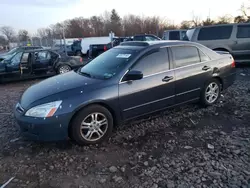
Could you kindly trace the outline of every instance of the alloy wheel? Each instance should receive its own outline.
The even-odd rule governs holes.
[[[213,103],[218,99],[220,91],[218,90],[220,89],[217,83],[213,82],[211,82],[207,87],[205,93],[205,98],[207,102],[211,104],[212,103]]]
[[[66,73],[72,70],[71,69],[69,66],[65,65],[63,67],[62,65],[59,69],[59,73],[62,74]]]
[[[104,136],[107,131],[108,127],[108,122],[107,118],[104,114],[95,112],[88,115],[82,122],[80,127],[80,131],[81,135],[85,140],[93,142],[94,141],[96,141],[100,139]]]

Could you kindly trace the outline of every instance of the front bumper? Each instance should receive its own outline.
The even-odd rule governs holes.
[[[68,114],[61,115],[53,117],[47,118],[40,118],[26,117],[26,116],[15,109],[15,110],[14,114],[17,122],[20,128],[21,135],[30,140],[39,141],[55,141],[64,140],[68,139],[68,127],[70,120],[71,116]]]

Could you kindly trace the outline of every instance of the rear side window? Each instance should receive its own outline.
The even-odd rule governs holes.
[[[180,40],[180,32],[178,31],[173,31],[169,32],[169,40]]]
[[[23,53],[23,55],[21,61],[22,62],[28,62],[29,54],[30,53]]]
[[[168,70],[169,68],[169,62],[168,53],[166,48],[161,48],[163,49],[159,49],[156,51],[152,52],[144,57],[138,61],[132,69],[133,70],[141,71],[145,77],[146,76],[151,75],[157,73]]]
[[[250,25],[238,25],[237,34],[237,38],[250,38]]]
[[[200,61],[199,53],[197,48],[196,47],[186,46],[176,46],[178,47],[173,47],[171,48],[173,53],[174,61],[175,59],[176,68],[185,66],[196,63],[199,63]]]
[[[201,62],[208,61],[211,59],[201,51],[199,50],[198,49],[199,53]]]
[[[198,40],[202,41],[203,40],[216,40],[229,39],[231,35],[233,27],[234,26],[217,26],[215,27],[211,27],[201,28],[198,36]]]

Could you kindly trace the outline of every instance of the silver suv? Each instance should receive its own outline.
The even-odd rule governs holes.
[[[196,27],[198,28],[191,29],[186,32],[186,36],[189,41],[197,42],[202,44],[214,50],[219,51],[226,51],[232,54],[237,62],[249,62],[250,60],[250,24],[224,24],[222,25],[217,25],[201,27]]]

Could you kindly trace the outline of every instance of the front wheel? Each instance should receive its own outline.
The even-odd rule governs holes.
[[[67,72],[71,71],[71,67],[67,65],[62,65],[60,66],[59,66],[58,70],[58,74],[63,74]]]
[[[107,109],[102,106],[98,105],[93,105],[85,108],[79,112],[78,113],[73,120],[71,125],[70,126],[70,134],[71,138],[77,142],[80,145],[95,144],[100,143],[106,139],[111,135],[113,128],[113,119],[112,115]]]
[[[201,96],[201,102],[203,106],[209,106],[217,102],[220,96],[221,89],[221,85],[219,81],[216,79],[212,79],[212,80],[206,83],[205,86],[202,91]]]

